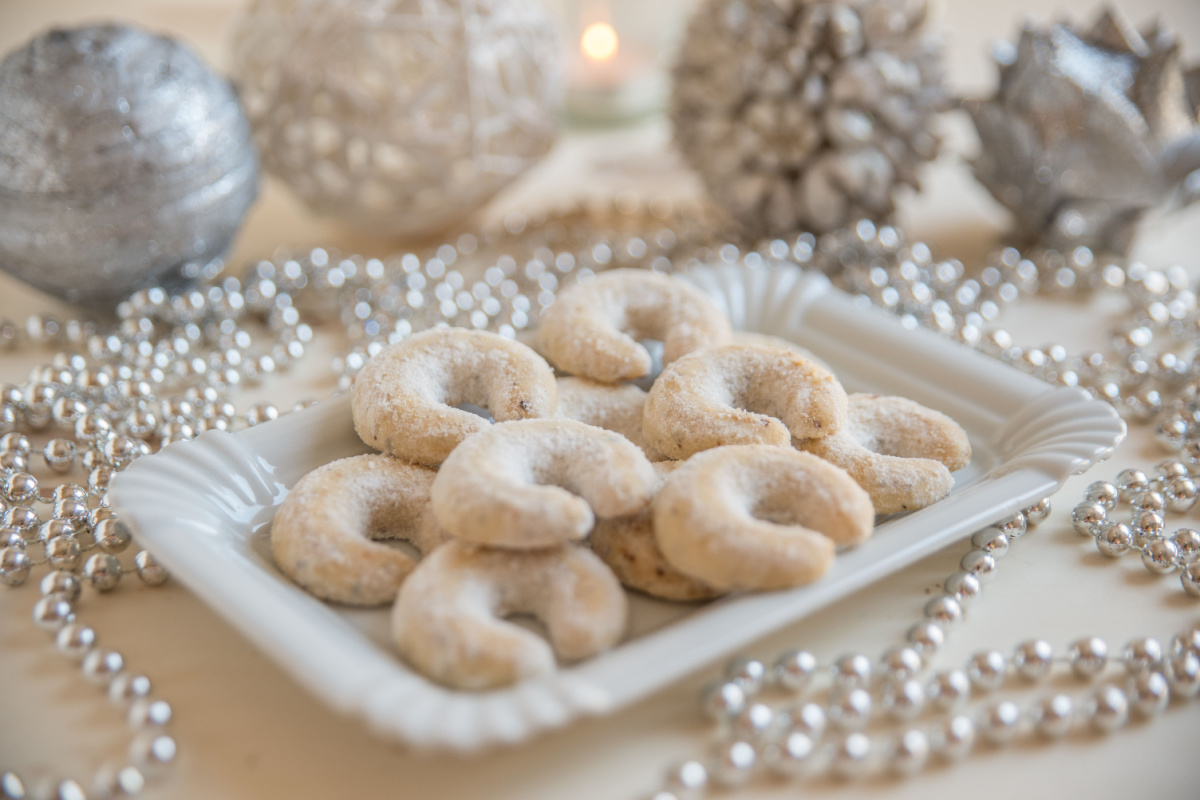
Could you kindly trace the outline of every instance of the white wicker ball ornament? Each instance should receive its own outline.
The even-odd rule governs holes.
[[[549,150],[554,138],[561,91],[561,48],[551,18],[536,0],[257,0],[237,25],[233,42],[234,72],[267,169],[288,183],[315,212],[338,216],[361,227],[403,236],[426,236],[457,223],[519,176]]]

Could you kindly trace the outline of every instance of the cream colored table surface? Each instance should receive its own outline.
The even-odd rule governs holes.
[[[86,591],[79,610],[108,646],[121,650],[129,664],[151,676],[160,695],[174,704],[180,756],[168,779],[147,796],[189,798],[287,798],[367,797],[541,800],[631,798],[654,788],[666,763],[702,749],[707,731],[695,712],[696,690],[715,673],[711,665],[630,709],[602,719],[586,720],[522,746],[471,758],[415,755],[371,736],[357,720],[340,717],[313,699],[250,643],[177,583],[149,590],[132,581],[107,597]],[[1105,561],[1070,529],[1068,512],[1088,481],[1112,475],[1125,464],[1151,465],[1164,456],[1146,429],[1136,429],[1113,461],[1069,482],[1050,520],[1016,544],[962,629],[955,633],[938,664],[957,667],[977,648],[1009,649],[1024,637],[1041,636],[1060,648],[1078,635],[1099,634],[1116,646],[1135,634],[1166,637],[1200,618],[1200,602],[1184,597],[1176,577],[1154,579],[1133,559]],[[849,786],[825,784],[803,791],[824,796],[911,798],[945,797],[1194,798],[1200,796],[1200,705],[1173,707],[1155,724],[1135,724],[1107,738],[1084,736],[1053,746],[1029,744],[1003,750],[982,747],[963,765],[933,768],[911,781],[880,780]],[[122,751],[128,738],[115,710],[62,659],[28,618],[37,590],[0,590],[0,766],[31,774],[45,768],[79,776]],[[535,174],[503,198],[498,208],[537,208],[565,198],[629,190],[645,196],[693,194],[699,186],[667,152],[667,127],[660,122],[616,132],[571,132]],[[964,546],[957,544],[754,646],[762,656],[796,643],[828,659],[850,650],[877,653],[900,638],[944,577],[955,569]],[[49,24],[111,18],[129,20],[185,38],[216,64],[224,63],[224,39],[237,6],[230,2],[0,0],[0,50],[7,51]],[[953,154],[930,171],[926,194],[906,206],[905,225],[944,252],[969,260],[987,251],[1003,219]],[[1091,16],[1090,2],[947,0],[944,10],[952,85],[963,91],[990,86],[995,78],[984,49],[996,37],[1013,35],[1022,13],[1044,20],[1062,13]],[[270,253],[277,245],[334,245],[350,251],[384,255],[397,245],[309,218],[278,182],[269,179],[236,244],[234,263]],[[1027,345],[1059,340],[1076,349],[1101,344],[1111,311],[1104,307],[1038,300],[1014,311],[1005,321]],[[1138,256],[1156,265],[1176,262],[1200,270],[1200,208],[1147,235]],[[285,404],[302,395],[322,396],[332,389],[328,365],[337,337],[327,333],[299,371],[254,393]],[[1158,13],[1192,45],[1184,52],[1200,58],[1200,4],[1190,0],[1146,0],[1129,6],[1141,23]],[[19,318],[33,310],[68,310],[0,275],[0,316]],[[45,355],[27,351],[1,357],[0,380],[21,379]],[[797,788],[763,782],[740,791],[737,798],[781,798],[799,795]],[[960,122],[950,122],[952,150],[969,149],[972,139]]]

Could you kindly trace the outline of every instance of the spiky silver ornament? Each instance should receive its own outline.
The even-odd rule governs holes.
[[[883,220],[894,210],[894,192],[899,185],[917,186],[916,167],[937,155],[939,139],[933,128],[933,115],[946,104],[939,42],[926,31],[927,7],[924,0],[865,0],[833,2],[806,0],[706,0],[694,13],[675,68],[671,109],[675,140],[688,162],[699,172],[713,197],[753,236],[780,235],[798,230],[829,231],[864,217]]]
[[[1121,253],[1128,252],[1140,221],[1150,211],[1172,200],[1185,204],[1200,197],[1200,129],[1197,112],[1200,102],[1200,68],[1181,69],[1178,42],[1158,26],[1139,33],[1121,12],[1107,8],[1089,31],[1064,23],[1041,29],[1026,25],[1015,48],[999,48],[1000,80],[995,98],[965,103],[981,139],[981,153],[973,165],[977,179],[1014,215],[1016,240],[1056,248],[1086,245]]]

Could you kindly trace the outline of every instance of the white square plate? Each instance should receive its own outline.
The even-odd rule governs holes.
[[[416,746],[465,750],[518,741],[582,715],[606,713],[627,704],[962,537],[1053,492],[1068,477],[1109,456],[1126,429],[1112,408],[1078,389],[1056,388],[925,330],[903,328],[899,320],[834,290],[825,278],[790,267],[725,267],[699,269],[686,276],[724,307],[737,329],[754,330],[798,341],[828,363],[851,390],[903,395],[953,416],[970,434],[974,450],[972,464],[957,473],[954,493],[932,507],[881,522],[869,542],[839,555],[830,573],[814,584],[793,590],[731,597],[705,604],[681,605],[632,596],[630,636],[613,650],[542,679],[497,691],[470,693],[445,689],[410,671],[390,648],[386,609],[360,610],[326,604],[293,585],[273,565],[268,541],[270,521],[289,490],[305,473],[332,460],[368,450],[353,432],[348,396],[343,396],[240,433],[212,432],[135,463],[112,483],[112,503],[147,548],[180,580],[331,707],[362,716],[378,733]]]

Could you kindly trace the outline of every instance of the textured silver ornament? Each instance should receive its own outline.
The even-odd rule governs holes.
[[[1025,26],[1015,48],[999,48],[1000,80],[995,98],[965,103],[981,138],[981,153],[974,165],[975,175],[1013,215],[1017,240],[1057,248],[1085,245],[1124,254],[1130,248],[1139,222],[1148,212],[1172,200],[1183,204],[1200,197],[1200,130],[1196,113],[1200,102],[1200,68],[1182,71],[1178,42],[1160,27],[1139,33],[1118,10],[1106,9],[1089,31],[1059,23],[1045,30]]]
[[[546,154],[556,134],[556,113],[561,97],[561,48],[550,17],[536,0],[494,0],[483,5],[459,0],[257,0],[239,22],[232,42],[237,78],[267,169],[284,180],[317,212],[337,215],[357,225],[400,235],[428,235],[459,222]]]
[[[38,288],[72,300],[117,299],[137,287],[183,275],[191,278],[205,272],[226,249],[257,193],[258,164],[249,127],[231,87],[187,48],[172,40],[129,27],[101,26],[45,32],[0,62],[0,268]]]
[[[932,117],[946,102],[941,83],[941,48],[925,27],[927,9],[924,0],[865,0],[833,2],[806,0],[707,0],[694,13],[675,68],[671,110],[675,140],[688,162],[698,171],[714,198],[740,223],[748,237],[780,235],[800,230],[823,232],[847,225],[860,217],[883,219],[893,213],[895,189],[901,185],[917,186],[916,167],[935,156],[940,142],[932,127]]]

